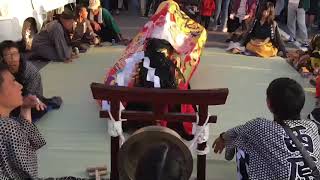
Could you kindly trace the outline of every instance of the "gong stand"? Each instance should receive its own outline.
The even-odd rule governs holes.
[[[197,122],[197,115],[194,113],[183,114],[185,113],[174,113],[168,112],[168,106],[178,104],[187,104],[198,105],[198,112],[199,118],[198,125],[203,126],[204,125],[208,115],[208,105],[220,105],[225,104],[229,92],[227,88],[220,89],[198,90],[161,89],[151,88],[132,88],[116,86],[109,86],[97,83],[91,83],[91,89],[95,100],[106,100],[110,102],[110,111],[115,120],[118,121],[119,117],[120,102],[127,102],[144,103],[152,105],[152,111],[135,111],[123,110],[121,113],[121,119],[127,119],[127,121],[134,121],[138,123],[140,122],[149,121],[164,120],[170,122]],[[118,164],[119,142],[120,138],[119,137],[111,137],[111,172],[110,176],[111,180],[119,180]],[[197,180],[206,180],[206,155],[197,155]],[[100,118],[109,118],[108,111],[100,111]],[[206,142],[197,145],[197,150],[204,150],[206,146]],[[217,119],[217,116],[210,116],[208,123],[216,123]]]

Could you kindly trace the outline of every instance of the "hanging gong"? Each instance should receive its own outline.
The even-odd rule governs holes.
[[[157,180],[167,179],[188,180],[192,174],[193,164],[192,154],[179,135],[174,131],[168,128],[159,126],[148,126],[138,130],[130,136],[122,146],[119,152],[119,161],[118,165],[120,180]],[[145,176],[146,172],[148,174],[149,178],[141,178],[141,175]],[[150,176],[155,176],[156,178],[150,179]],[[170,178],[174,176],[179,178]]]

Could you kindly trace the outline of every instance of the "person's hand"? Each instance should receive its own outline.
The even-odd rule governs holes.
[[[213,150],[214,148],[214,153],[218,153],[221,154],[225,147],[225,141],[221,136],[221,134],[214,142],[212,146]]]
[[[269,37],[265,39],[264,42],[265,43],[266,43],[270,42],[270,38]]]
[[[250,15],[245,15],[244,17],[244,21],[245,20],[250,18]]]
[[[71,57],[67,59],[64,60],[64,63],[72,63],[75,59],[79,58],[79,55],[75,54],[77,53],[72,52],[71,55]]]
[[[45,104],[38,99],[35,95],[29,95],[25,97],[24,97],[23,101],[23,105],[21,105],[25,108],[36,108],[37,111],[42,111],[46,109],[47,108]]]
[[[283,56],[285,56],[283,52],[281,51],[280,50],[277,54],[277,56],[284,58],[286,58]]]
[[[33,108],[38,101],[37,100],[38,98],[34,95],[27,95],[29,96],[25,96],[23,99],[23,104],[21,105],[25,108]]]
[[[232,21],[235,17],[235,13],[231,13],[229,17]]]
[[[100,31],[101,30],[101,26],[96,22],[94,22],[94,25],[93,23],[95,31]]]
[[[75,59],[79,58],[79,54],[75,53],[77,52],[72,52],[71,55],[71,59]]]
[[[100,44],[100,39],[97,37],[93,37],[93,41],[94,45],[96,45]]]

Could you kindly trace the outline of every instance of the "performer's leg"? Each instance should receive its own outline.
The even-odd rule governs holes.
[[[216,3],[216,10],[214,14],[213,31],[214,30],[218,29],[217,28],[218,21],[220,16],[222,3],[223,3],[222,0],[217,0],[215,1]]]
[[[206,26],[204,24],[205,20],[205,16],[201,16],[200,20],[200,24],[203,26]]]
[[[305,21],[305,17],[306,13],[304,9],[302,8],[298,8],[297,11],[297,23],[298,27],[301,32],[301,39],[303,43],[308,44],[308,34],[306,25]]]
[[[296,28],[297,12],[298,7],[297,5],[293,5],[289,3],[288,8],[288,17],[287,26],[289,30],[290,37],[292,38],[296,38]]]
[[[208,29],[210,21],[210,16],[205,16],[205,28]]]
[[[222,5],[221,16],[221,20],[222,30],[226,31],[224,30],[227,28],[227,24],[229,8],[230,0],[224,0]]]
[[[284,0],[277,0],[276,2],[275,11],[275,15],[278,16],[282,13],[281,12],[284,8],[284,4],[285,4]]]
[[[153,1],[154,0],[147,0],[146,9],[145,7],[145,12],[144,16],[147,17],[148,17],[150,8]]]
[[[128,11],[128,0],[123,0],[124,9],[127,11]]]

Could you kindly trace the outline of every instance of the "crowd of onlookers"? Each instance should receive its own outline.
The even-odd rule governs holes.
[[[249,55],[254,55],[262,57],[271,57],[279,55],[283,57],[287,57],[287,51],[284,45],[284,41],[279,32],[279,23],[284,28],[288,30],[289,38],[284,40],[288,43],[300,42],[302,47],[309,47],[310,44],[308,36],[309,31],[316,29],[320,29],[320,13],[319,11],[320,3],[316,0],[229,0],[174,0],[179,3],[182,10],[193,19],[199,22],[209,31],[221,31],[230,34],[226,42],[231,42],[229,50],[234,53],[239,53]],[[157,7],[163,0],[135,0],[131,1],[123,0],[104,0],[101,5],[113,14],[119,14],[121,10],[128,11],[128,3],[132,3],[140,15],[149,18],[149,14],[155,12]],[[91,2],[83,0],[81,2]]]
[[[200,6],[201,21],[208,30],[219,30],[230,33],[227,42],[231,42],[229,50],[234,53],[240,53],[250,55],[254,55],[262,57],[271,57],[279,55],[283,57],[287,57],[287,52],[279,32],[279,24],[287,26],[289,37],[286,42],[291,43],[298,41],[301,43],[302,47],[309,47],[308,30],[307,25],[310,27],[315,27],[320,14],[317,9],[319,6],[317,0],[281,0],[277,1],[269,0],[236,0],[226,1],[202,0],[201,7]],[[208,18],[213,17],[213,24],[210,29]],[[220,28],[217,26],[220,22]]]
[[[90,1],[90,2],[88,7],[82,5],[78,5],[75,10],[67,9],[61,14],[57,16],[56,20],[52,21],[45,25],[39,33],[33,38],[31,58],[36,59],[56,60],[60,61],[69,62],[79,57],[78,56],[79,52],[84,52],[92,45],[98,45],[102,42],[122,43],[127,45],[128,41],[122,37],[120,29],[109,11],[104,8],[102,8],[99,0]]]
[[[44,96],[41,76],[39,70],[30,60],[34,60],[66,62],[70,62],[78,58],[80,52],[86,52],[90,46],[98,46],[102,43],[108,41],[112,43],[125,44],[129,42],[121,36],[120,29],[109,11],[101,7],[99,0],[93,0],[86,6],[79,4],[74,8],[66,8],[62,14],[56,15],[54,20],[44,25],[38,34],[34,35],[31,48],[26,53],[26,48],[21,47],[21,43],[7,40],[0,43],[0,57],[1,61],[0,66],[0,140],[0,159],[1,163],[0,170],[0,179],[37,179],[38,173],[36,150],[45,145],[45,141],[33,123],[41,118],[49,111],[60,108],[62,103],[62,98],[58,96],[48,98]]]
[[[59,108],[63,100],[59,97],[46,98],[43,94],[43,89],[39,70],[26,59],[37,59],[54,61],[69,62],[78,58],[80,52],[86,52],[90,46],[98,46],[103,42],[127,44],[128,40],[122,36],[120,29],[112,15],[119,14],[120,9],[128,9],[128,0],[104,0],[102,5],[98,0],[91,0],[79,3],[74,9],[67,9],[53,20],[45,25],[38,34],[34,36],[30,55],[26,58],[21,51],[21,47],[14,41],[3,41],[0,45],[0,54],[2,61],[0,65],[0,166],[0,179],[38,179],[38,172],[36,150],[45,145],[45,141],[36,127],[33,123],[50,110]],[[300,114],[305,102],[305,96],[303,88],[294,80],[287,78],[280,78],[271,82],[266,92],[267,99],[266,103],[268,108],[273,115],[272,121],[261,118],[257,118],[223,133],[214,141],[213,148],[216,153],[220,153],[226,148],[226,159],[230,160],[235,156],[237,161],[239,177],[243,179],[311,179],[316,176],[316,172],[320,167],[320,141],[318,125],[320,109],[315,109],[309,116],[312,121],[303,119]],[[313,74],[318,74],[320,65],[320,36],[315,36],[309,44],[308,39],[306,21],[311,27],[316,25],[316,19],[320,22],[317,0],[280,0],[274,1],[260,0],[201,0],[201,2],[180,0],[181,7],[188,15],[201,23],[209,30],[219,30],[230,33],[230,42],[237,43],[230,50],[234,53],[240,53],[265,57],[271,57],[279,55],[290,58],[293,65],[303,72],[307,70]],[[161,153],[161,162],[145,159],[148,163],[159,163],[141,175],[155,179],[179,179],[178,171],[183,170],[183,164],[175,164],[174,168],[169,171],[162,171],[168,164],[173,162],[166,159],[167,153]],[[282,21],[285,16],[290,33],[289,43],[296,40],[296,23],[301,31],[301,42],[310,49],[306,52],[288,53],[279,32],[279,27],[277,21]],[[149,0],[143,3],[134,1],[138,10],[144,9],[141,15],[148,17],[151,6],[155,9],[161,0]],[[288,132],[292,131],[305,149],[301,150]],[[308,159],[305,155],[300,154],[310,154]],[[213,19],[213,23],[210,29],[210,23]],[[158,157],[159,153],[153,156]]]
[[[80,4],[73,8],[65,8],[64,13],[55,15],[54,21],[49,22],[42,27],[39,33],[34,35],[29,59],[33,60],[35,59],[49,61],[53,61],[70,62],[78,58],[79,52],[86,52],[90,46],[97,46],[104,42],[123,44],[127,44],[128,40],[122,37],[119,26],[118,26],[110,12],[106,9],[102,7],[99,0],[94,0],[89,2],[88,6]]]
[[[229,36],[227,40],[229,43],[228,51],[237,54],[241,54],[266,58],[280,56],[287,59],[290,64],[298,71],[302,73],[302,75],[311,79],[311,83],[316,86],[316,96],[320,98],[320,39],[317,33],[320,29],[320,2],[316,0],[227,0],[223,1],[217,0],[201,0],[199,11],[200,18],[199,22],[208,30],[228,32]],[[300,44],[300,48],[308,50],[288,51],[285,45],[284,41],[287,43]],[[288,31],[289,38],[285,39],[280,33],[280,25],[282,32]],[[210,17],[213,23],[210,27]]]
[[[32,108],[32,119],[35,121],[42,117],[45,113],[53,109],[59,108],[63,100],[59,97],[46,98],[43,94],[41,78],[39,71],[32,63],[30,60],[57,61],[64,62],[70,62],[78,58],[80,52],[86,52],[89,47],[93,45],[99,46],[103,42],[108,41],[114,43],[125,44],[129,42],[121,36],[120,29],[115,21],[109,11],[101,7],[99,0],[94,0],[89,3],[88,7],[80,4],[73,9],[71,8],[66,8],[62,14],[57,15],[53,21],[49,22],[43,26],[39,33],[34,35],[30,52],[25,53],[25,50],[20,43],[7,40],[0,43],[0,51],[2,63],[6,64],[18,83],[19,82],[23,87],[22,92],[24,97],[33,96],[36,98],[39,105],[35,108]],[[20,112],[18,108],[11,112],[11,115],[18,116]]]

